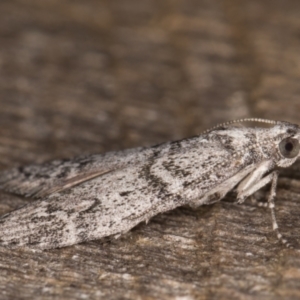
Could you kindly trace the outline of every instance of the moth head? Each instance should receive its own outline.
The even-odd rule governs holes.
[[[241,122],[254,122],[267,124],[272,125],[269,129],[265,128],[256,128],[256,135],[261,149],[266,157],[268,157],[274,161],[278,167],[287,167],[293,164],[297,159],[300,155],[300,127],[297,125],[282,121],[277,121],[261,119],[251,119],[244,119],[236,121],[232,121],[231,123]]]
[[[204,133],[208,133],[215,130],[240,123],[248,122],[259,123],[266,125],[271,125],[271,127],[267,129],[265,128],[255,128],[256,136],[261,149],[265,156],[271,159],[275,162],[277,166],[282,167],[287,167],[293,164],[297,159],[300,155],[300,127],[297,125],[282,121],[277,121],[258,118],[244,118],[223,123],[216,126],[204,132]]]
[[[277,159],[276,164],[280,167],[287,167],[293,164],[297,159],[300,155],[300,126],[296,125],[285,122],[278,122],[278,124],[273,127],[277,134],[274,140],[275,144],[274,146],[277,155],[275,155]]]

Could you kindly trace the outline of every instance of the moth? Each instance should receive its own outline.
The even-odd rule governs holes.
[[[287,244],[279,232],[274,211],[274,201],[278,176],[278,168],[285,168],[293,164],[299,156],[300,126],[285,122],[251,118],[223,123],[197,136],[178,141],[168,142],[151,147],[138,148],[102,154],[91,155],[16,168],[0,173],[0,188],[10,192],[39,199],[0,217],[0,245],[15,247],[26,245],[41,249],[49,249],[67,246],[108,236],[125,233],[142,221],[146,221],[156,215],[184,205],[195,207],[211,204],[221,200],[230,190],[235,190],[238,203],[242,203],[248,197],[270,182],[271,186],[267,204],[271,211],[273,228],[280,240]],[[245,122],[254,122],[268,125],[259,127],[239,126]]]

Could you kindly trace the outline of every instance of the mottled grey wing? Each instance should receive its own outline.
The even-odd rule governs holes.
[[[28,197],[40,198],[55,192],[61,191],[79,184],[85,181],[115,170],[128,166],[130,164],[136,164],[138,161],[147,159],[151,154],[150,149],[137,148],[121,151],[113,152],[109,152],[102,155],[93,155],[81,156],[70,159],[56,160],[42,164],[35,164],[17,168],[0,173],[0,189]]]
[[[158,213],[167,211],[179,206],[187,204],[200,197],[244,168],[245,160],[232,160],[232,152],[227,145],[223,147],[219,142],[200,137],[192,139],[162,145],[151,149],[151,154],[144,155],[145,160],[136,158],[136,162],[84,182],[72,188],[51,194],[45,198],[29,204],[24,207],[5,216],[0,219],[0,244],[13,246],[22,245],[33,245],[41,249],[60,247],[74,244],[128,231],[141,221],[147,220]],[[222,157],[222,167],[220,163],[220,157]]]
[[[163,186],[159,184],[155,187],[149,184],[148,179],[143,177],[144,171],[142,167],[114,171],[103,176],[92,179],[68,190],[53,194],[43,199],[38,200],[26,206],[7,215],[0,219],[0,244],[10,246],[33,245],[38,248],[46,249],[66,246],[115,234],[126,232],[140,222],[151,217],[159,212],[169,210],[180,205],[180,199],[174,198],[174,194],[168,194],[162,190]]]

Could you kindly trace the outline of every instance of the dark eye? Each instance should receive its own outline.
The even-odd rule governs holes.
[[[279,145],[279,149],[282,155],[287,158],[294,158],[299,154],[300,148],[299,142],[297,139],[291,138],[286,138],[281,141]]]

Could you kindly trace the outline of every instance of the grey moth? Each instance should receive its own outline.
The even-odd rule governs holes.
[[[242,119],[221,124],[197,136],[154,146],[100,154],[89,155],[20,167],[0,173],[0,189],[38,200],[0,217],[0,245],[12,247],[25,246],[33,246],[40,249],[49,249],[67,246],[108,236],[120,234],[128,231],[142,221],[146,221],[156,215],[184,205],[195,207],[211,204],[221,200],[230,190],[235,190],[238,202],[242,203],[245,199],[269,183],[271,187],[267,202],[271,212],[273,228],[280,240],[287,244],[279,232],[274,211],[274,200],[278,175],[278,168],[286,168],[293,164],[299,156],[300,126],[286,122],[257,119]],[[268,125],[258,127],[236,126],[247,122]]]

